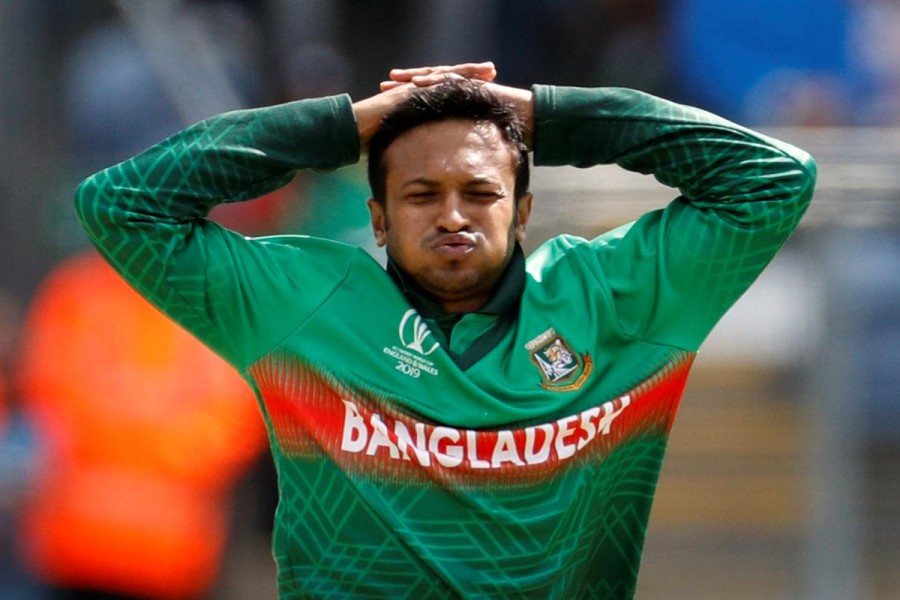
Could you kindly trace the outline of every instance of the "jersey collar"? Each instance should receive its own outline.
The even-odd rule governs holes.
[[[422,288],[388,256],[386,269],[392,279],[416,311],[428,321],[436,325],[438,331],[434,332],[441,341],[443,346],[461,369],[466,369],[487,353],[499,342],[515,321],[526,282],[525,261],[524,253],[520,245],[516,244],[512,257],[488,301],[473,314],[483,315],[493,322],[478,338],[462,352],[452,352],[450,343],[454,327],[469,313],[454,313],[446,311],[436,299]]]
[[[524,253],[520,245],[516,244],[510,261],[487,302],[474,313],[501,316],[513,315],[518,312],[519,303],[525,284],[525,262]],[[425,318],[440,320],[452,316],[459,318],[464,313],[450,313],[429,293],[419,286],[410,275],[401,269],[388,254],[386,268],[389,275],[417,311]]]

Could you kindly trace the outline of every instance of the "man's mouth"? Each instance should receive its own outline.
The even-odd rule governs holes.
[[[477,244],[477,239],[475,235],[470,233],[456,233],[452,234],[443,234],[438,236],[432,241],[431,246],[435,251],[444,256],[451,259],[461,259],[476,248]]]

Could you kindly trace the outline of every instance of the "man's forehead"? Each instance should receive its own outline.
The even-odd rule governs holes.
[[[493,163],[498,169],[512,168],[516,156],[510,144],[504,140],[499,130],[493,123],[462,120],[450,120],[424,124],[406,132],[395,140],[387,149],[384,156],[386,166],[391,170],[417,166],[449,166],[453,160],[459,168],[467,164],[477,171]]]
[[[475,140],[480,140],[487,144],[507,145],[499,129],[494,123],[487,121],[478,121],[466,119],[445,119],[418,125],[399,135],[388,148],[388,150],[399,143],[420,144],[424,141],[440,141],[449,145],[455,141],[468,139]]]

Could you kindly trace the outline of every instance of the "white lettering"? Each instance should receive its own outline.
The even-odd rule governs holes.
[[[594,439],[597,434],[597,428],[593,421],[600,415],[600,407],[593,407],[581,413],[581,429],[586,433],[585,437],[579,439],[577,446],[577,450],[580,450]]]
[[[366,445],[368,436],[368,432],[364,420],[358,411],[356,405],[351,402],[343,400],[345,407],[345,415],[343,431],[341,443],[341,449],[345,451],[357,453],[362,451]]]
[[[559,428],[555,440],[555,447],[558,459],[564,459],[569,458],[575,454],[576,450],[575,444],[567,444],[566,439],[577,431],[571,427],[578,420],[578,416],[574,415],[558,420],[557,423]]]
[[[482,432],[475,430],[460,430],[444,426],[431,427],[421,422],[406,422],[391,418],[384,419],[377,412],[365,417],[354,402],[342,399],[345,408],[340,447],[342,451],[377,456],[382,448],[381,456],[395,460],[413,461],[424,467],[430,467],[435,463],[446,468],[466,467],[472,469],[502,468],[507,465],[520,466],[544,464],[549,461],[555,449],[554,461],[569,459],[588,446],[600,435],[609,435],[614,421],[633,402],[628,394],[617,399],[552,422],[527,427],[522,430],[499,430],[495,432]]]
[[[501,467],[504,462],[510,462],[521,467],[524,464],[518,455],[518,451],[513,433],[507,430],[502,430],[498,432],[496,444],[491,461],[491,467]]]
[[[419,378],[421,374],[421,370],[418,368],[401,360],[397,362],[395,369],[401,372],[414,378]]]
[[[402,422],[397,421],[394,426],[397,443],[399,449],[402,454],[404,460],[410,460],[410,450],[415,455],[416,459],[421,466],[431,466],[430,456],[424,443],[425,437],[425,425],[422,423],[415,423],[416,435],[416,443],[412,441],[408,428]]]
[[[438,426],[434,428],[429,441],[429,451],[442,466],[450,468],[457,467],[463,463],[464,453],[462,446],[447,444],[444,452],[441,452],[439,447],[442,440],[449,440],[453,442],[459,441],[460,437],[459,431],[451,428]]]
[[[380,447],[388,448],[390,453],[391,458],[400,459],[400,451],[390,438],[390,436],[386,426],[383,422],[378,414],[373,414],[370,421],[373,430],[370,439],[366,452],[369,456],[374,456]]]
[[[553,436],[553,427],[549,424],[543,424],[532,427],[525,428],[525,443],[524,456],[527,464],[539,464],[543,463],[549,458]],[[543,440],[541,448],[535,452],[536,431],[541,431],[543,434]]]
[[[598,423],[598,428],[602,434],[607,435],[609,434],[612,423],[622,412],[626,407],[630,405],[631,400],[629,395],[621,396],[621,406],[618,411],[614,411],[614,404],[612,401],[604,403],[603,408],[605,413]]]
[[[491,467],[491,463],[485,460],[478,458],[477,447],[478,435],[476,431],[472,430],[466,430],[466,439],[467,453],[469,457],[469,463],[473,468],[480,469],[486,469]]]

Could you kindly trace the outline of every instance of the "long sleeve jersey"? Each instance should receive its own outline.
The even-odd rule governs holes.
[[[484,341],[501,314],[466,313],[446,336],[438,336],[390,276],[363,249],[302,235],[247,239],[204,218],[214,204],[251,199],[287,183],[298,169],[332,169],[359,160],[359,140],[349,98],[343,95],[221,115],[196,124],[139,155],[88,178],[77,191],[77,209],[93,242],[126,280],[240,371],[256,392],[278,471],[280,495],[273,541],[280,598],[628,598],[634,594],[646,526],[667,439],[693,357],[712,327],[766,266],[796,226],[811,198],[816,168],[807,153],[706,113],[632,90],[534,86],[534,163],[585,167],[610,163],[653,176],[679,192],[669,205],[591,240],[564,235],[547,241],[524,261],[525,283],[511,324],[472,360],[462,363],[453,357]]]

